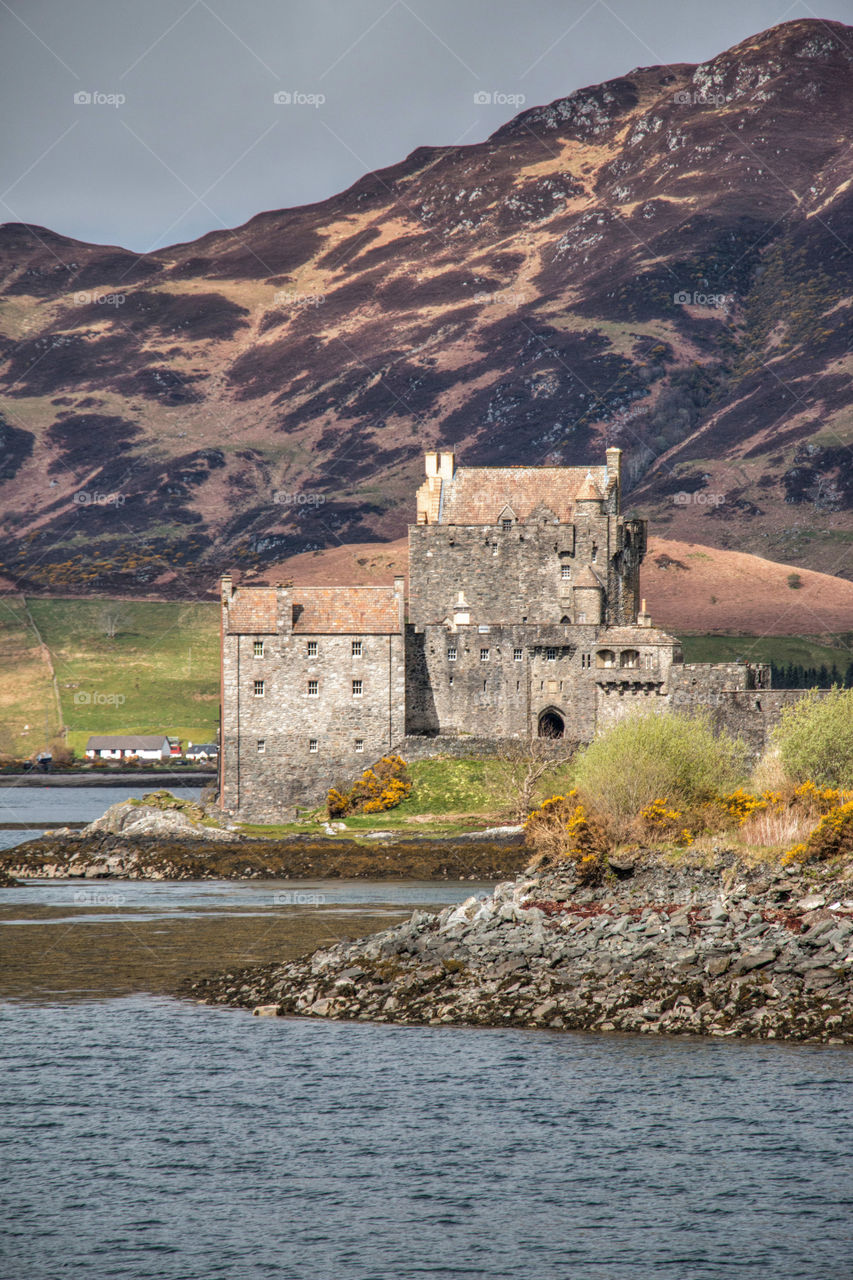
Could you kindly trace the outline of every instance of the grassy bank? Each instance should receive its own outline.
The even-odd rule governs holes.
[[[89,735],[97,733],[162,733],[197,742],[210,740],[216,733],[219,703],[218,674],[218,611],[216,605],[103,600],[29,599],[26,604],[48,650],[56,678],[68,746],[81,755]],[[10,740],[18,739],[11,724]]]
[[[842,674],[851,659],[851,635],[847,634],[813,641],[807,637],[789,636],[703,635],[681,635],[685,663],[734,662],[740,659],[747,661],[774,663],[781,666],[790,664],[818,668],[825,664],[830,670],[834,664]]]

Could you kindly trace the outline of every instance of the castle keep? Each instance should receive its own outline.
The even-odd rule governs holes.
[[[410,527],[408,615],[402,577],[391,587],[236,587],[228,576],[222,579],[222,734],[220,804],[246,821],[283,819],[295,804],[320,803],[331,786],[346,784],[389,749],[411,756],[459,750],[474,738],[483,746],[544,736],[582,743],[632,710],[709,709],[718,724],[740,732],[759,751],[782,703],[793,693],[770,693],[768,668],[749,664],[684,664],[679,640],[654,627],[639,598],[639,570],[646,547],[646,521],[621,516],[620,450],[612,447],[599,467],[459,467],[452,452],[426,454],[426,478],[417,493],[416,524]]]

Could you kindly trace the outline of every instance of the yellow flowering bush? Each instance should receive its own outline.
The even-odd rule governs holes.
[[[347,794],[334,787],[328,792],[327,809],[330,817],[342,817],[355,813],[375,813],[394,808],[411,793],[412,785],[406,762],[397,754],[384,756],[374,767],[366,769]]]
[[[528,816],[524,828],[525,843],[537,853],[542,861],[564,859],[574,862],[579,879],[585,883],[597,883],[603,876],[610,844],[603,822],[578,800],[576,791],[570,791],[567,796],[557,795],[546,800]]]
[[[794,846],[782,859],[787,863],[797,862],[824,861],[836,857],[853,858],[853,800],[849,800],[823,815],[815,828],[804,842]]]

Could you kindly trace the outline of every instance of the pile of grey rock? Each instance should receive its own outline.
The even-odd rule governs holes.
[[[391,1022],[503,1026],[790,1039],[853,1044],[853,883],[826,876],[804,878],[798,870],[740,879],[737,873],[681,872],[658,867],[639,869],[628,880],[593,888],[581,886],[569,871],[522,877],[499,885],[487,899],[474,898],[436,914],[417,911],[403,924],[354,943],[340,944],[291,963],[196,982],[191,990],[197,999],[243,1007],[262,1015],[298,1015]]]

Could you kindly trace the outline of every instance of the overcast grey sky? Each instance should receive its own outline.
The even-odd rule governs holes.
[[[348,186],[366,171],[395,162],[419,145],[479,142],[524,105],[543,103],[645,64],[703,61],[754,32],[802,16],[853,22],[853,0],[826,0],[819,11],[778,0],[367,0],[0,0],[0,96],[3,122],[0,220],[34,222],[80,239],[117,244],[143,251],[195,237],[211,229],[239,224],[261,210],[320,200]]]

